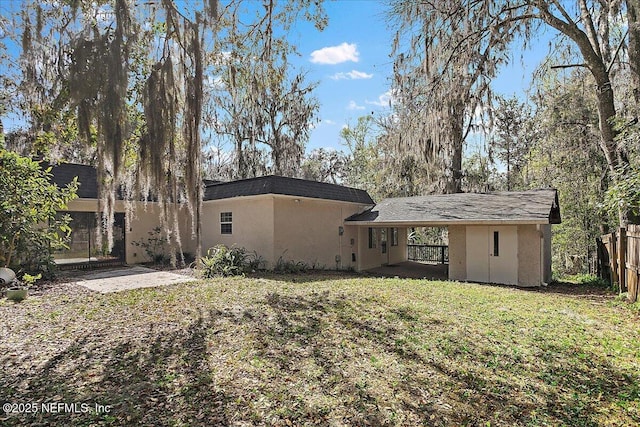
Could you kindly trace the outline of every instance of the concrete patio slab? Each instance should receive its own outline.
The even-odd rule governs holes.
[[[448,280],[448,264],[430,264],[411,261],[405,261],[397,264],[383,266],[367,270],[367,273],[375,276],[390,277],[437,280]]]
[[[135,289],[164,286],[195,281],[195,278],[180,274],[168,271],[161,271],[139,266],[88,272],[70,278],[70,282],[83,286],[91,290],[103,293],[117,292]]]

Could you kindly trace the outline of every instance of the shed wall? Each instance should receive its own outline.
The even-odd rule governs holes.
[[[518,228],[518,286],[540,286],[542,277],[541,253],[542,247],[542,232],[538,230],[536,225],[520,225]]]
[[[449,251],[449,280],[455,280],[462,281],[466,280],[466,226],[452,225],[448,227]]]

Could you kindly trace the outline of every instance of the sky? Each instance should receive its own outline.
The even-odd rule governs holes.
[[[308,82],[318,82],[314,95],[320,104],[317,122],[312,129],[306,151],[322,148],[346,150],[340,138],[340,130],[347,125],[355,125],[359,116],[384,113],[389,107],[390,81],[392,74],[392,60],[390,56],[393,34],[385,19],[386,2],[375,0],[325,0],[324,7],[328,17],[328,25],[321,33],[309,23],[301,23],[295,26],[289,35],[289,41],[297,46],[299,56],[290,58],[290,62],[300,71],[306,71]],[[529,85],[533,71],[547,52],[547,44],[543,41],[540,45],[524,52],[515,52],[513,61],[494,81],[494,91],[508,96],[514,94],[522,97]],[[20,4],[21,0],[0,0],[0,10],[3,14]],[[5,130],[11,130],[12,120],[5,120]],[[260,7],[260,0],[247,0],[257,2],[255,6]]]
[[[296,61],[301,68],[308,70],[308,79],[319,83],[315,92],[320,104],[319,122],[312,131],[307,151],[323,147],[328,148],[343,149],[340,138],[340,131],[347,124],[355,124],[358,117],[373,113],[378,113],[389,108],[389,98],[390,78],[392,74],[392,60],[389,55],[393,36],[385,21],[385,2],[369,0],[339,0],[325,3],[325,9],[328,15],[328,25],[321,33],[310,27],[304,28],[304,35],[297,40],[298,34],[292,34],[301,55]]]
[[[325,9],[329,18],[327,27],[322,33],[308,27],[303,35],[292,33],[292,42],[297,43],[301,57],[297,59],[297,65],[308,71],[309,80],[320,82],[314,94],[320,101],[319,122],[312,132],[307,147],[307,152],[319,148],[345,149],[340,138],[340,131],[346,124],[353,125],[361,115],[382,113],[389,108],[390,82],[393,66],[390,56],[393,34],[385,19],[386,2],[373,0],[339,0],[325,2]],[[515,51],[513,61],[503,69],[494,81],[494,92],[507,96],[515,95],[522,98],[529,87],[534,70],[548,52],[548,37],[544,36],[537,45],[526,51]]]

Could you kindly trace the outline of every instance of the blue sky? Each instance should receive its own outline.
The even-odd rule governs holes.
[[[319,82],[315,95],[320,101],[319,123],[312,132],[306,152],[322,147],[327,148],[344,149],[339,136],[341,128],[346,124],[355,124],[357,118],[363,115],[382,112],[388,108],[388,100],[392,70],[392,60],[389,56],[394,34],[385,21],[386,2],[373,0],[339,0],[324,3],[329,18],[328,27],[320,33],[311,27],[303,27],[304,35],[292,33],[292,42],[296,43],[302,56],[294,63],[309,71],[308,78]],[[522,97],[529,86],[534,69],[542,60],[547,52],[549,36],[541,37],[540,44],[529,50],[515,51],[513,61],[503,69],[494,81],[494,92],[508,96],[515,95]]]
[[[340,0],[325,3],[325,9],[329,17],[328,25],[323,32],[319,32],[309,26],[302,26],[303,35],[291,34],[302,56],[297,60],[302,68],[308,70],[308,79],[319,82],[315,95],[320,103],[319,122],[311,133],[311,138],[307,146],[307,151],[322,147],[342,148],[339,134],[342,127],[347,123],[354,124],[359,116],[380,112],[388,107],[389,80],[392,70],[392,61],[389,56],[393,34],[387,28],[384,15],[385,3],[369,0]]]

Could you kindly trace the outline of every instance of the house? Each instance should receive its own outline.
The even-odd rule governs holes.
[[[449,278],[453,280],[516,284],[522,286],[537,286],[551,279],[551,225],[561,222],[556,190],[539,190],[482,194],[457,194],[384,199],[377,205],[365,191],[333,184],[276,176],[266,176],[228,182],[205,181],[202,213],[202,250],[219,244],[243,247],[259,255],[267,268],[272,268],[281,260],[300,261],[317,268],[366,270],[386,264],[396,264],[407,260],[407,235],[413,227],[447,227],[449,236]],[[57,262],[102,262],[116,260],[130,264],[149,261],[143,251],[133,243],[149,237],[149,232],[159,225],[159,205],[153,202],[133,202],[130,212],[123,201],[117,200],[113,251],[107,254],[96,220],[98,207],[95,169],[87,166],[63,164],[53,167],[54,182],[62,186],[78,175],[80,184],[79,198],[68,205],[68,213],[73,217],[71,249],[56,255]],[[188,212],[184,206],[179,209],[180,229],[184,251],[195,251]]]
[[[344,231],[344,218],[363,211],[375,204],[365,191],[333,184],[276,176],[267,176],[229,182],[205,181],[202,215],[202,251],[219,244],[243,247],[258,254],[267,268],[273,268],[279,260],[301,261],[316,268],[337,269],[355,268],[352,259],[354,237]],[[129,208],[122,199],[115,202],[114,244],[111,253],[106,250],[106,237],[98,226],[98,196],[96,170],[88,166],[72,164],[60,164],[52,168],[53,181],[63,187],[77,176],[80,183],[77,199],[69,202],[67,212],[72,218],[72,232],[69,250],[55,254],[56,263],[75,264],[121,262],[132,264],[150,261],[143,248],[134,244],[152,237],[149,233],[160,226],[160,206],[153,202],[132,202]],[[195,243],[191,238],[190,215],[183,205],[179,208],[180,230],[183,251],[195,253]]]

